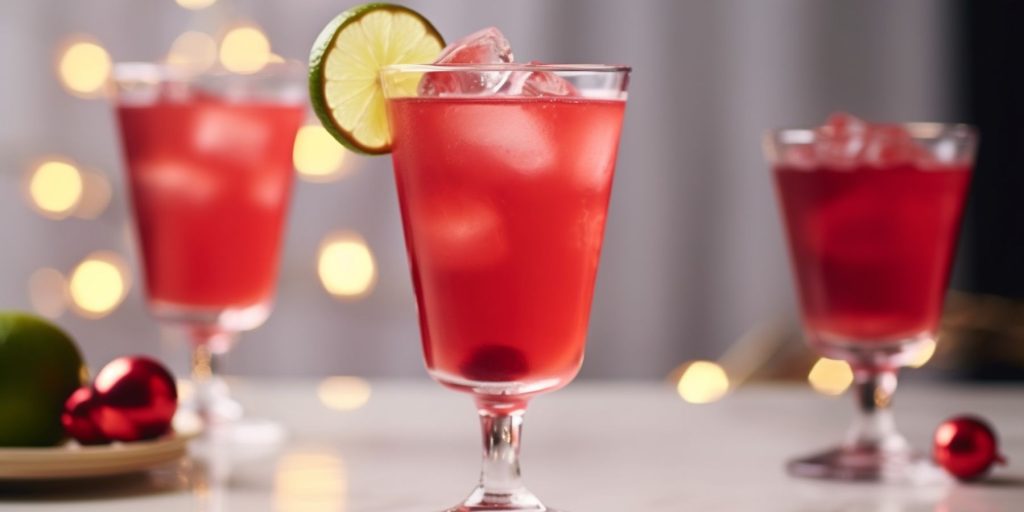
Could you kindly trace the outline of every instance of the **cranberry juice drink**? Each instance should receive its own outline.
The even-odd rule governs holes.
[[[429,370],[441,382],[459,387],[489,383],[518,383],[529,389],[553,389],[573,379],[582,359],[625,101],[570,97],[505,97],[481,98],[462,97],[404,98],[388,100],[393,131],[393,158],[413,278],[418,301],[423,345]]]
[[[970,165],[963,162],[941,162],[931,158],[897,127],[879,126],[868,137],[865,154],[853,159],[838,159],[833,155],[810,157],[798,162],[777,162],[773,173],[790,242],[791,253],[806,328],[813,341],[824,343],[894,343],[932,335],[938,324],[970,174]]]
[[[161,99],[145,104],[120,104],[118,112],[149,301],[157,306],[184,309],[243,308],[268,302],[273,294],[284,222],[293,177],[292,150],[295,134],[304,119],[304,107],[299,104],[280,104],[265,102],[230,102],[208,98],[191,98],[183,100]]]

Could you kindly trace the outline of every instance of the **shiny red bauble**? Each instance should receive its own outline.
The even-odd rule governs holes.
[[[97,374],[92,387],[96,403],[89,415],[98,429],[109,439],[125,442],[156,438],[168,432],[177,406],[177,395],[175,382],[170,372],[159,363],[147,357],[133,356],[118,358],[109,363]]]
[[[998,442],[995,432],[987,422],[975,416],[958,416],[944,421],[935,432],[934,441],[934,457],[936,462],[957,478],[963,480],[970,480],[978,478],[986,474],[994,463],[1005,464],[1005,459],[998,453]]]
[[[66,400],[61,418],[61,422],[66,433],[81,444],[87,445],[105,444],[111,442],[96,425],[91,418],[97,403],[91,387],[86,386],[78,389]]]

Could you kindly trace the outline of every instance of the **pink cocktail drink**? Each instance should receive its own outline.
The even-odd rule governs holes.
[[[625,101],[568,97],[501,97],[481,98],[397,98],[389,101],[394,165],[414,284],[419,305],[421,331],[427,366],[437,380],[456,387],[511,386],[524,393],[557,388],[574,378],[582,360],[590,309]]]
[[[775,180],[786,224],[806,329],[818,343],[891,343],[933,334],[938,324],[963,203],[970,173],[967,165],[951,164],[936,168],[906,162],[886,165],[859,164],[846,169],[823,164],[809,170],[777,165]]]
[[[969,126],[923,123],[897,125],[871,124],[844,114],[836,114],[823,126],[813,129],[776,130],[765,140],[785,225],[807,339],[822,356],[845,359],[854,371],[855,396],[861,415],[840,446],[789,462],[788,470],[798,476],[860,480],[918,480],[923,459],[896,430],[889,407],[896,387],[896,372],[936,337],[976,146],[976,135]]]
[[[303,105],[249,101],[236,103],[214,98],[196,97],[181,100],[161,99],[145,104],[119,104],[118,112],[148,297],[154,307],[187,310],[242,309],[270,302],[274,289],[283,230],[293,177],[292,150],[295,134],[304,117]]]

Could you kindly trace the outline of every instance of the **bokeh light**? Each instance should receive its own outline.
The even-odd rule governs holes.
[[[77,206],[82,197],[83,189],[83,181],[80,170],[70,162],[62,160],[48,160],[41,163],[31,171],[28,182],[28,191],[31,204],[41,213],[51,218],[64,218]]]
[[[308,450],[286,453],[281,457],[276,468],[274,480],[274,510],[278,512],[319,512],[323,511],[344,512],[347,508],[348,481],[346,468],[340,457],[325,450]]]
[[[81,173],[82,185],[83,185],[81,197],[73,212],[74,216],[85,219],[94,219],[100,216],[105,210],[110,202],[112,194],[112,189],[109,179],[103,174],[98,172],[87,170],[82,170]]]
[[[70,41],[64,48],[59,57],[57,67],[60,80],[63,86],[71,93],[83,97],[97,97],[103,91],[112,68],[111,58],[105,49],[92,38],[84,37],[79,37]]]
[[[687,402],[695,404],[703,404],[715,402],[722,398],[729,391],[729,379],[723,368],[718,364],[708,361],[692,361],[684,370],[677,383],[677,393]]]
[[[29,300],[34,311],[40,315],[52,319],[57,318],[67,309],[68,295],[67,282],[63,274],[56,269],[44,267],[36,270],[30,275],[28,283]]]
[[[219,54],[220,61],[224,68],[230,71],[243,74],[248,74],[257,72],[267,65],[270,60],[271,50],[270,43],[266,36],[259,28],[252,26],[241,26],[232,29],[226,33],[221,42]]]
[[[217,1],[215,0],[176,0],[176,3],[180,6],[186,9],[193,10],[198,10],[203,9],[212,5]]]
[[[172,44],[166,59],[167,64],[191,74],[201,73],[209,69],[216,63],[218,55],[217,43],[213,37],[203,32],[187,31],[178,36]]]
[[[343,175],[343,163],[347,154],[344,147],[335,140],[320,124],[301,127],[296,136],[293,152],[293,163],[300,177],[306,180],[314,182],[326,182],[335,180]]]
[[[90,254],[77,265],[71,274],[69,288],[70,296],[77,312],[83,316],[90,318],[100,318],[110,313],[122,302],[129,288],[129,277],[127,266],[121,257],[114,253],[102,251]]]
[[[921,368],[931,360],[935,353],[937,348],[937,344],[935,340],[929,339],[922,343],[917,352],[907,364],[907,366],[914,368]]]
[[[363,239],[355,234],[343,233],[328,236],[322,244],[318,255],[318,274],[325,289],[334,296],[354,298],[364,296],[372,290],[377,278],[377,270],[373,255]]]
[[[813,366],[808,375],[808,381],[815,391],[825,395],[836,396],[841,394],[847,390],[852,383],[854,378],[852,371],[849,366],[845,361],[826,358],[820,358]]]
[[[371,386],[366,380],[359,377],[349,376],[333,376],[323,380],[318,387],[317,394],[319,399],[324,406],[338,411],[349,411],[361,408],[369,401],[371,394]]]

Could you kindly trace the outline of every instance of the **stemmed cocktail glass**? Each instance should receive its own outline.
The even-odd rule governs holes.
[[[846,116],[838,116],[821,129],[779,129],[766,136],[765,151],[774,168],[775,183],[788,237],[806,336],[813,347],[823,356],[846,360],[852,368],[860,416],[839,447],[789,463],[790,473],[801,476],[866,480],[912,480],[924,458],[915,453],[895,428],[890,408],[898,369],[914,358],[921,346],[935,341],[977,140],[972,128],[962,125],[915,123],[900,125],[870,125]]]
[[[481,422],[484,450],[480,484],[456,510],[548,510],[521,484],[518,458],[521,424],[530,397],[562,387],[574,378],[582,361],[590,309],[624,110],[629,69],[623,67],[498,64],[392,65],[381,72],[391,128],[393,160],[408,253],[417,300],[426,365],[432,377],[448,387],[474,395]],[[447,84],[476,84],[496,81],[538,88],[530,94],[420,94]],[[537,94],[544,86],[561,94]]]
[[[242,427],[240,406],[229,397],[225,386],[215,373],[217,356],[228,350],[239,332],[259,327],[269,315],[276,283],[280,250],[293,178],[292,151],[295,135],[305,116],[304,68],[299,65],[275,64],[253,74],[243,75],[217,71],[195,74],[174,67],[145,63],[126,63],[115,66],[114,77],[116,107],[126,164],[127,178],[149,309],[161,322],[185,332],[192,342],[195,395],[191,405],[210,426]],[[245,429],[255,435],[260,429]]]

